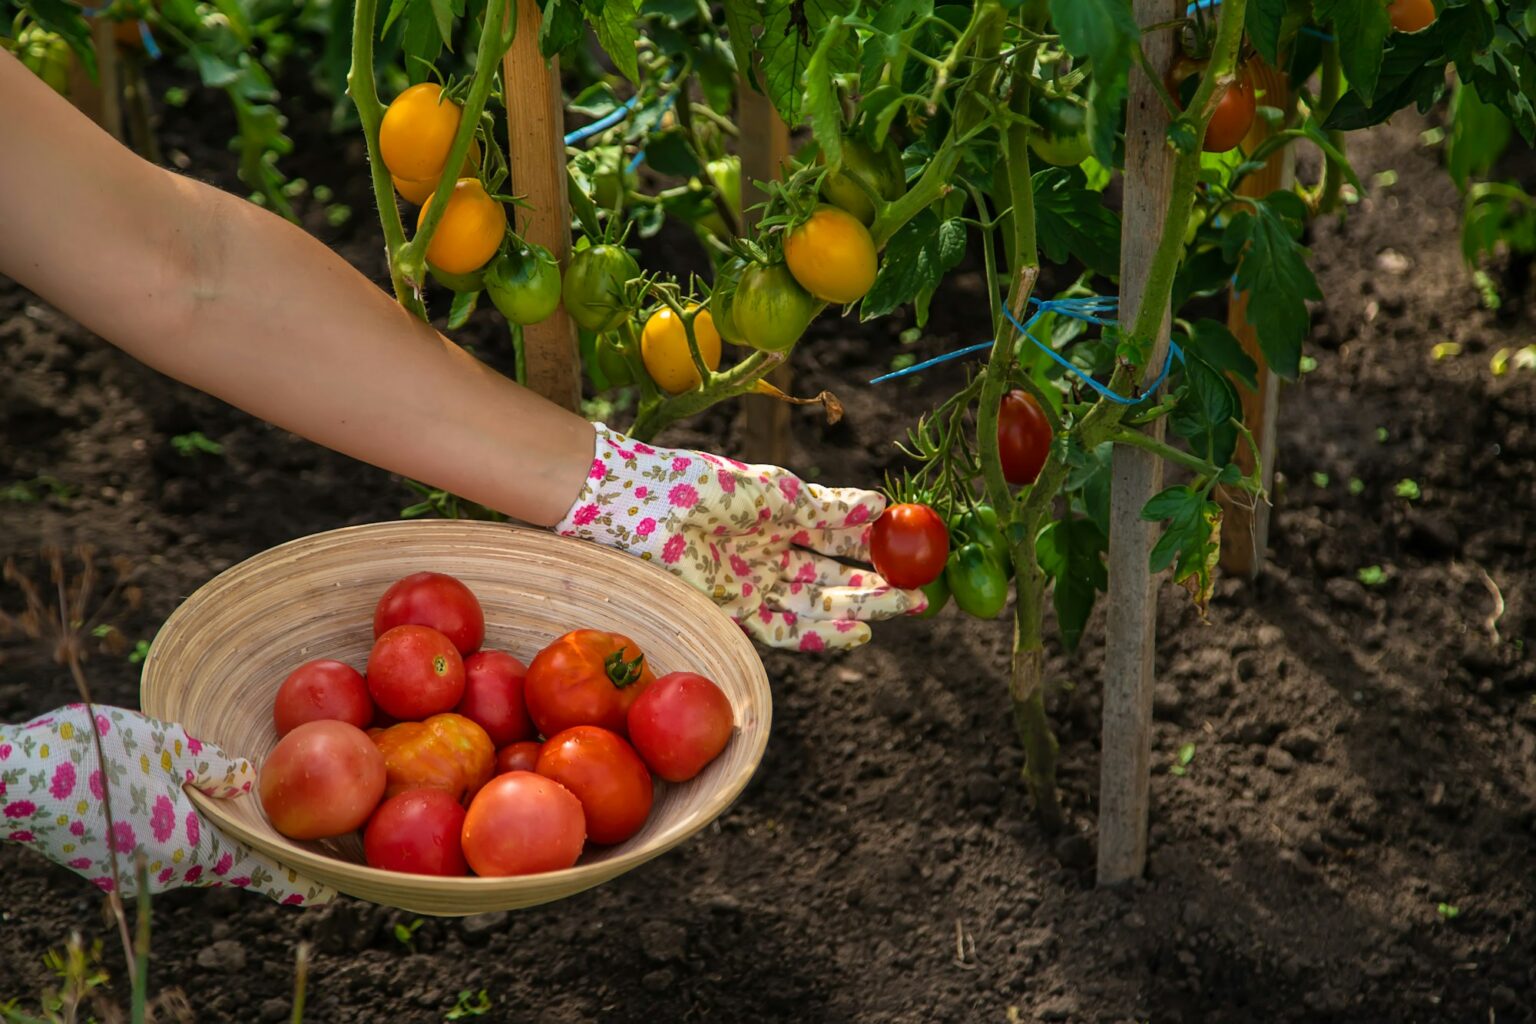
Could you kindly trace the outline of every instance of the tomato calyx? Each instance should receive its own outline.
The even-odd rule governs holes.
[[[604,668],[607,676],[615,687],[622,690],[636,683],[641,677],[644,667],[644,654],[639,655],[632,660],[624,660],[625,649],[621,648],[604,659]]]

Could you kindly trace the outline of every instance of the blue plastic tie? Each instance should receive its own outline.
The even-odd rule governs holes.
[[[565,145],[572,146],[604,131],[623,120],[638,101],[640,95],[636,94],[608,114],[591,123],[566,134],[563,140]]]
[[[150,59],[158,61],[162,57],[162,52],[150,30],[148,23],[141,20],[138,24],[140,38],[146,52]]]
[[[1207,11],[1211,11],[1220,6],[1220,0],[1195,0],[1186,8],[1186,17],[1194,17],[1199,9],[1203,9]],[[1311,26],[1304,26],[1299,30],[1326,42],[1332,42],[1334,37]]]

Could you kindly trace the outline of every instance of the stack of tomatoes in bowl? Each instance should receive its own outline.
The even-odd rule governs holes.
[[[443,573],[420,572],[394,583],[379,600],[374,615],[374,644],[363,673],[339,660],[322,659],[299,665],[279,688],[272,713],[280,739],[261,766],[258,795],[273,828],[292,839],[327,839],[362,829],[365,859],[373,867],[417,874],[511,876],[572,867],[587,845],[621,843],[642,829],[652,809],[654,775],[678,783],[696,776],[730,741],[734,717],[730,701],[710,679],[686,671],[655,677],[639,647],[621,634],[592,629],[568,631],[537,653],[527,665],[508,652],[484,649],[485,619],[479,602],[464,583]]]

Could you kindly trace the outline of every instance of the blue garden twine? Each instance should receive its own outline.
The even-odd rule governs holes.
[[[1214,11],[1220,4],[1220,0],[1195,0],[1187,6],[1186,17],[1194,17],[1198,10]],[[1326,42],[1332,42],[1334,37],[1312,26],[1302,26],[1300,31]]]
[[[1004,309],[1005,316],[1019,332],[1067,372],[1075,376],[1105,399],[1123,405],[1138,405],[1165,382],[1176,357],[1182,363],[1183,353],[1179,346],[1170,339],[1166,360],[1157,378],[1147,386],[1141,397],[1127,397],[1114,392],[1034,336],[1030,329],[1047,313],[1055,312],[1070,318],[1105,326],[1115,325],[1117,321],[1100,317],[1098,313],[1113,312],[1118,308],[1117,297],[1092,296],[1088,297],[1043,300],[1032,297],[1027,301],[1036,309],[1028,321],[1021,324],[1009,309]],[[873,379],[870,383],[875,384],[915,374],[939,364],[991,349],[996,341],[989,341],[944,354],[903,369]]]
[[[565,145],[573,146],[606,130],[621,122],[634,108],[640,98],[637,93],[608,114],[589,124],[566,134],[563,140]],[[626,169],[627,173],[632,173],[645,161],[645,151],[643,149],[632,158]],[[677,94],[675,90],[666,96],[661,106],[663,112],[671,108],[676,102]]]

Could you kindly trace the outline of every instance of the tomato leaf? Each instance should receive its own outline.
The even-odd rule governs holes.
[[[457,330],[465,326],[476,307],[481,293],[478,289],[473,291],[455,293],[446,325],[449,330]]]
[[[763,23],[757,0],[725,0],[723,7],[727,30],[728,40],[740,73],[746,82],[757,85],[759,79],[754,58],[755,35],[754,30],[761,27]]]
[[[1078,646],[1098,592],[1108,589],[1108,574],[1103,558],[1107,548],[1107,537],[1096,523],[1089,519],[1076,518],[1051,522],[1040,534],[1036,541],[1037,559],[1043,571],[1054,581],[1053,600],[1063,644],[1070,652]]]
[[[1119,217],[1105,205],[1101,195],[1087,188],[1085,176],[1079,168],[1049,168],[1032,176],[1039,245],[1047,258],[1056,263],[1063,263],[1072,255],[1096,273],[1113,278],[1118,274],[1121,227]]]
[[[932,293],[947,272],[958,264],[964,253],[964,225],[956,220],[942,222],[930,208],[921,212],[898,231],[887,245],[875,282],[863,300],[860,311],[861,319],[867,320],[888,314],[904,304],[918,299],[923,292]]]
[[[1077,494],[1071,503],[1073,511],[1086,516],[1094,522],[1102,533],[1108,534],[1110,521],[1113,442],[1103,442],[1092,450],[1083,449],[1070,434],[1067,447],[1068,475],[1065,485],[1066,490]]]
[[[950,219],[942,222],[939,229],[937,258],[939,279],[921,288],[914,302],[917,326],[921,327],[927,324],[931,301],[943,276],[963,260],[966,244],[966,227],[959,219]]]
[[[689,144],[685,133],[679,126],[653,136],[646,147],[646,162],[655,170],[664,174],[686,178],[699,175],[701,171],[695,152]]]
[[[823,34],[805,70],[805,97],[814,137],[829,169],[837,169],[842,163],[842,111],[832,65],[832,55],[836,48],[841,46],[844,33],[841,17],[834,17]]]
[[[1051,22],[1061,37],[1063,45],[1074,56],[1087,58],[1092,62],[1093,74],[1088,94],[1089,108],[1088,124],[1094,147],[1094,155],[1107,166],[1113,165],[1121,106],[1126,96],[1127,75],[1140,32],[1130,0],[1050,0]]]
[[[1375,93],[1382,68],[1384,45],[1393,28],[1385,6],[1378,0],[1315,0],[1315,9],[1318,19],[1332,25],[1334,35],[1346,43],[1338,47],[1340,63],[1351,85],[1366,102],[1370,102]]]
[[[1156,573],[1173,566],[1176,583],[1194,579],[1202,592],[1208,595],[1212,547],[1219,549],[1220,506],[1184,485],[1178,485],[1164,490],[1149,500],[1142,510],[1141,518],[1146,521],[1167,521],[1167,526],[1153,547],[1149,559],[1150,572]]]
[[[1452,104],[1451,131],[1446,144],[1447,169],[1459,188],[1465,189],[1469,175],[1485,175],[1506,149],[1512,135],[1511,119],[1496,107],[1483,100],[1476,89],[1460,84],[1455,87]]]
[[[632,82],[639,83],[640,76],[635,45],[638,39],[637,20],[640,0],[584,0],[583,7],[600,45],[619,71]]]
[[[1213,295],[1227,288],[1233,275],[1234,267],[1227,260],[1217,235],[1215,244],[1210,244],[1210,237],[1203,232],[1197,239],[1196,244],[1189,249],[1176,274],[1172,294],[1172,307],[1177,313],[1192,297]]]
[[[1251,389],[1257,389],[1256,364],[1224,324],[1215,320],[1201,319],[1192,324],[1190,334],[1179,339],[1187,355],[1193,355],[1216,370],[1234,374]]]
[[[1255,48],[1269,64],[1279,66],[1282,62],[1279,56],[1283,45],[1292,40],[1299,27],[1307,20],[1310,13],[1310,0],[1250,0],[1246,13],[1245,28]]]
[[[1256,329],[1260,346],[1270,367],[1284,378],[1293,379],[1299,371],[1301,345],[1309,329],[1310,317],[1305,300],[1323,298],[1307,261],[1309,252],[1299,241],[1307,216],[1304,202],[1292,192],[1280,190],[1261,200],[1255,200],[1231,218],[1222,240],[1226,260],[1237,263],[1236,289],[1248,292],[1247,319]]]
[[[801,121],[803,77],[813,52],[834,17],[851,14],[854,0],[764,0],[762,6],[764,28],[757,40],[757,48],[761,55],[761,74],[765,93],[787,122],[792,124]],[[847,46],[829,54],[829,60],[837,72],[848,70],[855,55]]]
[[[1175,433],[1186,440],[1194,454],[1219,465],[1226,464],[1236,447],[1238,432],[1233,420],[1241,415],[1241,406],[1234,387],[1227,377],[1194,354],[1187,353],[1177,401],[1168,423]]]
[[[585,29],[581,8],[578,0],[548,0],[539,32],[539,45],[541,54],[550,57],[568,49],[582,40]]]

